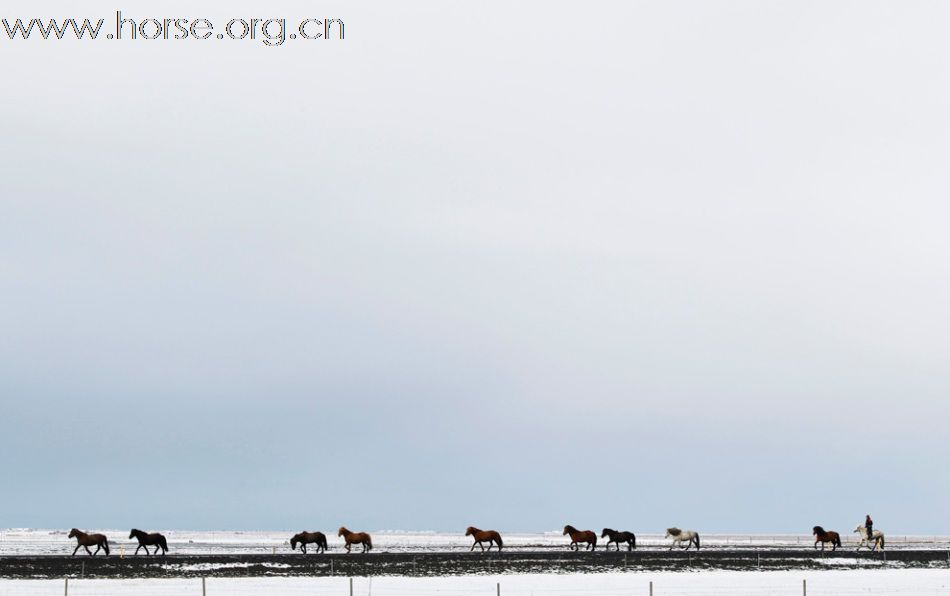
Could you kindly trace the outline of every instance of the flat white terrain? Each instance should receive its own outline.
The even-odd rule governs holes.
[[[302,528],[292,531],[182,531],[142,528],[147,531],[160,531],[167,536],[170,554],[264,554],[289,552],[289,538],[298,531],[305,529],[313,530],[318,528]],[[464,528],[456,533],[385,531],[372,531],[375,552],[397,552],[466,551],[472,546],[472,538],[464,536]],[[22,529],[0,529],[0,556],[70,554],[75,546],[75,541],[67,538],[68,530]],[[814,540],[810,535],[706,535],[701,532],[702,548],[811,548]],[[558,531],[538,533],[503,533],[506,549],[533,549],[566,548],[570,541]],[[950,536],[909,536],[888,534],[886,543],[889,550],[904,548],[947,550],[950,546]],[[129,529],[83,528],[108,535],[114,554],[131,554],[138,542],[128,539]],[[649,548],[669,547],[670,543],[662,534],[637,533],[637,546]],[[331,552],[342,549],[342,541],[331,528],[321,528],[327,535]],[[853,550],[856,546],[856,536],[842,532],[843,548]],[[599,540],[598,547],[602,548],[603,541]],[[599,535],[601,528],[593,528]]]
[[[538,574],[425,578],[380,577],[354,579],[354,594],[361,596],[433,595],[456,596],[493,596],[499,583],[502,595],[613,596],[647,595],[652,580],[656,596],[680,594],[700,595],[711,594],[802,595],[802,579],[807,580],[807,595],[877,594],[950,594],[950,570],[857,570],[811,572],[747,572],[717,571],[676,573],[572,574]],[[348,595],[350,582],[345,578],[210,578],[206,585],[208,596],[243,596],[273,594]],[[140,596],[201,595],[201,580],[69,580],[69,596]],[[0,580],[0,596],[51,596],[64,594],[64,582],[60,580],[32,580],[10,581]]]

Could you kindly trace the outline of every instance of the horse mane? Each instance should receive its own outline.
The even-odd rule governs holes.
[[[342,526],[341,525],[338,532],[338,536],[344,536],[351,533],[346,527]]]
[[[813,529],[813,534],[822,534],[826,533],[822,526],[815,526]]]
[[[466,530],[465,536],[466,535],[467,536],[476,534],[480,531],[479,529],[473,526],[469,526]]]
[[[572,533],[577,532],[577,529],[575,528],[571,525],[566,525],[564,528],[564,534]]]
[[[672,527],[667,529],[667,533],[672,536],[678,536],[682,534],[682,530],[676,527]]]

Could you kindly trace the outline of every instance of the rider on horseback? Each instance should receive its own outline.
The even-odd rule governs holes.
[[[866,515],[865,526],[867,533],[867,537],[869,541],[873,538],[873,521],[868,513],[868,515]]]

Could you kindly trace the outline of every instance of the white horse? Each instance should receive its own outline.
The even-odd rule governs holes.
[[[688,542],[685,549],[688,550],[694,543],[698,551],[700,548],[700,538],[698,532],[691,530],[684,531],[674,527],[667,529],[665,538],[673,538],[673,542],[670,548],[670,550],[684,542]]]
[[[877,530],[873,531],[873,535],[869,537],[865,526],[859,524],[854,530],[854,532],[859,534],[861,538],[860,542],[858,546],[858,551],[862,546],[867,547],[873,551],[878,550],[883,550],[885,545],[885,537],[883,533]],[[872,539],[874,543],[873,549],[870,545]]]

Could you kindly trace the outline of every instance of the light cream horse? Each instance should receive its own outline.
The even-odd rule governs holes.
[[[700,540],[698,532],[691,530],[684,530],[674,527],[667,529],[665,538],[673,538],[673,541],[670,550],[678,546],[683,542],[687,542],[685,549],[688,550],[694,543],[698,551],[700,547]]]
[[[879,550],[883,550],[885,545],[885,536],[881,531],[877,530],[873,531],[873,535],[868,538],[867,529],[864,525],[859,524],[854,530],[855,533],[858,533],[861,538],[858,546],[858,550],[863,547],[867,547],[873,551]],[[869,544],[873,540],[874,544],[873,549]]]

